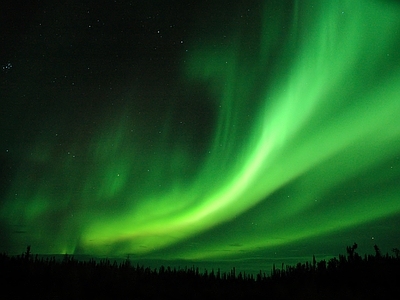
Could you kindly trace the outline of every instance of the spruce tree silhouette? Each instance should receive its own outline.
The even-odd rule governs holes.
[[[355,255],[355,250],[356,250],[358,246],[357,243],[354,243],[352,247],[348,246],[346,248],[348,255],[348,260],[350,261],[354,261]]]
[[[375,243],[374,247],[375,253],[375,257],[377,258],[381,258],[381,253],[379,248]]]
[[[30,259],[31,255],[31,247],[32,246],[28,245],[26,251],[23,256],[24,256],[25,260],[28,261]]]
[[[399,257],[400,251],[398,248],[393,248],[392,251],[395,255],[396,259],[400,258]]]

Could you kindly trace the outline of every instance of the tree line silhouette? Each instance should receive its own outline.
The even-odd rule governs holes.
[[[292,266],[282,264],[281,268],[273,267],[269,274],[261,271],[257,274],[237,273],[235,267],[229,272],[221,272],[221,269],[200,272],[198,267],[173,268],[163,266],[153,269],[132,263],[129,257],[124,261],[119,263],[108,259],[80,261],[66,254],[61,261],[53,257],[42,257],[32,255],[30,245],[22,255],[10,256],[5,253],[0,254],[0,268],[2,275],[0,295],[6,299],[39,296],[43,299],[68,298],[124,299],[181,298],[199,299],[210,298],[235,298],[263,297],[270,299],[397,299],[400,291],[400,250],[396,248],[392,249],[393,255],[382,255],[378,245],[374,246],[375,254],[362,257],[356,252],[357,244],[346,247],[347,254],[325,260],[317,261],[314,255],[311,262],[299,263]]]

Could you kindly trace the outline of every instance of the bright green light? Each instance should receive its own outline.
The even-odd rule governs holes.
[[[258,205],[261,209],[253,218],[258,227],[249,228],[244,224],[233,229],[238,234],[222,233],[218,242],[211,241],[191,250],[176,253],[176,257],[205,258],[221,255],[215,249],[234,242],[244,244],[239,250],[252,251],[318,236],[400,212],[399,186],[392,186],[381,192],[350,196],[333,205],[340,186],[365,175],[371,182],[398,175],[399,169],[381,170],[372,180],[369,173],[382,163],[398,154],[400,135],[399,117],[400,111],[400,57],[397,51],[400,30],[399,7],[377,1],[314,1],[295,1],[292,24],[285,24],[285,8],[281,6],[281,16],[266,6],[262,29],[236,35],[226,44],[195,45],[183,65],[187,84],[197,81],[205,81],[217,103],[211,103],[219,113],[210,144],[199,165],[186,136],[195,135],[195,131],[172,131],[174,118],[168,115],[163,129],[151,136],[142,129],[152,123],[134,114],[135,106],[117,116],[112,116],[84,146],[79,145],[61,160],[51,156],[56,145],[41,144],[43,156],[35,160],[36,168],[21,169],[1,214],[2,221],[12,226],[16,219],[30,229],[30,238],[43,246],[42,252],[79,252],[110,255],[130,253],[145,254],[174,244],[227,222]],[[355,184],[356,189],[364,189],[364,184]],[[124,117],[131,114],[131,122]],[[37,177],[37,169],[41,169],[41,175]],[[22,189],[18,197],[12,196]]]

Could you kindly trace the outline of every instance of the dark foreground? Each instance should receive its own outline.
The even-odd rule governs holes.
[[[257,276],[238,273],[233,269],[228,273],[212,270],[201,273],[198,268],[173,269],[162,266],[156,270],[140,266],[133,266],[128,258],[123,264],[106,260],[77,261],[71,256],[65,255],[63,261],[58,261],[54,258],[41,258],[31,255],[29,246],[25,253],[19,256],[11,256],[0,254],[1,286],[0,299],[19,299],[37,297],[41,299],[163,299],[167,298],[178,299],[256,299],[336,299],[398,299],[400,294],[400,258],[398,249],[393,249],[393,255],[381,255],[378,247],[374,246],[376,254],[362,257],[355,252],[357,244],[347,248],[347,255],[340,255],[327,261],[316,261],[314,257],[312,262],[299,263],[295,266],[283,266],[279,269],[274,267],[269,275],[260,272]]]

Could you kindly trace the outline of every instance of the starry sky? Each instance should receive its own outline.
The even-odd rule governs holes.
[[[147,259],[234,262],[238,266],[254,261],[264,266],[273,261],[297,262],[315,255],[319,259],[345,252],[345,247],[357,242],[361,254],[372,253],[374,243],[385,253],[400,245],[400,18],[400,2],[391,0],[285,1],[180,1],[176,0],[126,1],[10,1],[0,3],[0,231],[0,251],[19,255],[28,244],[36,254],[68,254]]]

